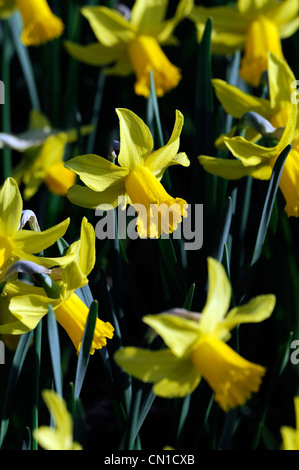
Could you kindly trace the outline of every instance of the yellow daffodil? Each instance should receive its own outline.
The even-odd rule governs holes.
[[[197,387],[202,377],[207,381],[215,393],[214,398],[224,411],[244,404],[251,394],[258,391],[263,377],[266,371],[264,367],[250,362],[242,357],[226,343],[230,337],[230,331],[238,324],[263,321],[271,315],[275,305],[275,297],[271,295],[262,295],[254,298],[246,304],[232,309],[227,313],[230,304],[231,292],[230,284],[224,269],[220,263],[212,258],[208,258],[209,289],[206,304],[196,320],[168,313],[145,316],[143,320],[161,336],[168,348],[154,351],[132,347],[126,347],[118,350],[114,356],[117,364],[133,376],[145,382],[154,383],[153,390],[155,394],[167,398],[188,396]]]
[[[57,320],[66,331],[79,354],[83,334],[89,310],[88,308],[75,291],[88,283],[88,275],[93,268],[95,261],[95,234],[93,228],[84,217],[81,226],[81,234],[80,239],[69,247],[67,255],[75,255],[71,261],[63,268],[61,279],[56,282],[59,293],[55,298],[46,295],[44,288],[31,285],[18,281],[6,283],[0,301],[2,303],[0,333],[18,335],[34,329],[44,315],[48,314],[48,305],[52,305]],[[107,344],[107,338],[112,339],[114,329],[110,323],[97,319],[92,346],[91,353]]]
[[[52,245],[65,234],[69,224],[69,218],[59,224],[44,231],[36,231],[20,229],[20,225],[22,214],[22,210],[23,204],[17,183],[14,179],[8,177],[0,190],[0,270],[4,267],[11,256],[15,260],[27,260],[48,267],[60,264],[58,258],[42,258],[33,254],[39,253]]]
[[[240,50],[245,50],[240,69],[240,74],[243,79],[255,87],[259,85],[262,73],[267,70],[267,53],[271,52],[283,59],[281,39],[289,37],[295,33],[299,26],[299,18],[298,14],[299,6],[298,0],[238,0],[236,6],[231,6],[207,8],[195,5],[189,17],[197,24],[198,37],[201,41],[206,22],[209,17],[213,18],[212,51],[216,54],[228,54]]]
[[[163,233],[171,233],[176,229],[182,218],[187,216],[187,203],[183,199],[170,197],[160,182],[164,172],[169,165],[180,164],[187,167],[190,163],[185,153],[178,153],[181,132],[183,124],[183,115],[177,110],[176,119],[172,134],[167,144],[153,152],[153,140],[149,129],[141,119],[131,111],[126,109],[117,109],[120,125],[120,150],[118,158],[118,165],[96,155],[85,155],[76,157],[68,161],[65,166],[78,174],[87,187],[76,185],[69,189],[68,197],[73,203],[86,208],[95,208],[99,207],[106,211],[122,203],[125,207],[126,203],[133,204],[138,213],[137,225],[140,238],[149,237],[153,238],[158,237]]]
[[[78,443],[73,441],[73,420],[71,415],[67,408],[66,404],[63,398],[55,392],[51,390],[43,390],[42,395],[43,399],[56,426],[55,428],[46,426],[41,426],[36,430],[34,432],[33,436],[44,450],[82,450],[82,446]]]
[[[282,444],[282,449],[287,451],[292,450],[299,450],[299,397],[295,397],[294,400],[295,413],[296,421],[296,427],[295,429],[288,426],[283,426],[281,429],[281,434],[283,443]]]
[[[216,94],[226,112],[236,118],[242,118],[247,112],[254,112],[266,119],[276,129],[284,130],[282,136],[277,145],[266,148],[239,136],[231,138],[226,136],[220,139],[237,159],[223,159],[205,156],[200,156],[199,161],[208,172],[230,179],[238,179],[244,176],[248,175],[258,179],[270,179],[275,161],[279,154],[287,145],[292,144],[293,148],[290,152],[284,165],[280,181],[280,187],[286,202],[285,210],[288,216],[299,216],[299,191],[298,187],[299,177],[298,153],[299,149],[299,134],[298,107],[295,101],[291,99],[294,92],[294,75],[285,61],[269,53],[269,85],[270,99],[259,98],[248,94],[236,87],[232,86],[221,80],[213,80]],[[254,132],[255,139],[261,137],[260,133]]]
[[[169,0],[136,0],[128,18],[122,15],[119,11],[100,6],[90,7],[82,7],[81,12],[88,21],[96,37],[99,42],[88,45],[80,45],[67,41],[66,48],[71,55],[78,60],[93,66],[100,66],[113,65],[104,69],[105,74],[127,76],[134,72],[136,76],[135,90],[136,94],[148,97],[150,90],[150,69],[154,75],[157,96],[162,96],[177,86],[181,78],[180,70],[172,64],[161,49],[160,45],[177,45],[177,40],[172,34],[177,25],[190,11],[191,0],[181,0],[173,18],[164,20]]]
[[[16,0],[16,6],[19,10],[21,14],[24,28],[21,37],[23,44],[27,46],[38,46],[59,37],[62,34],[64,27],[62,20],[53,14],[46,0]]]
[[[64,167],[64,157],[67,144],[75,142],[78,138],[78,134],[76,130],[72,129],[64,131],[53,129],[48,119],[42,114],[32,109],[30,116],[29,126],[27,131],[17,135],[0,133],[0,147],[8,147],[22,153],[23,157],[20,163],[15,167],[13,176],[19,185],[24,184],[23,198],[27,201],[36,194],[43,182],[53,194],[65,196],[68,190],[75,183],[76,175],[70,170]],[[80,134],[84,136],[93,130],[93,126],[89,125],[80,127]]]

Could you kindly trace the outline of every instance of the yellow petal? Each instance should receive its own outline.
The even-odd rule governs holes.
[[[155,176],[165,169],[175,158],[179,149],[180,141],[180,137],[182,130],[184,122],[184,117],[180,111],[176,110],[176,117],[174,127],[170,138],[166,145],[159,149],[155,151],[150,155],[148,157],[145,162],[145,165]]]
[[[23,205],[22,200],[18,186],[16,182],[13,178],[7,178],[4,183],[0,191],[0,234],[4,235],[9,236],[13,235],[18,230],[22,212]]]
[[[269,16],[275,23],[279,25],[283,25],[289,22],[297,17],[298,13],[299,5],[297,0],[285,0],[281,2],[275,2],[275,3],[269,12]]]
[[[95,232],[93,226],[89,223],[85,217],[84,217],[81,224],[80,241],[79,263],[82,273],[86,276],[88,276],[92,270],[95,264],[96,259],[95,258]]]
[[[52,40],[59,37],[62,33],[64,28],[63,22],[51,12],[50,8],[46,0],[16,0],[17,6],[21,13],[24,25],[24,29],[21,36],[22,42],[27,46],[35,45],[36,46]]]
[[[250,362],[243,358],[227,345],[227,344],[213,336],[204,336],[200,341],[191,356],[192,362],[202,376],[209,384],[215,393],[214,398],[225,412],[230,408],[234,408],[242,405],[250,398],[252,393],[258,391],[263,377],[266,371],[264,367]]]
[[[177,316],[165,313],[144,316],[142,321],[155,330],[157,334],[161,336],[174,355],[178,357],[186,356],[198,339],[200,335],[200,328],[198,322]]]
[[[199,322],[201,330],[202,331],[207,334],[213,333],[218,324],[222,321],[228,310],[231,298],[231,287],[227,275],[223,266],[216,260],[210,257],[208,259],[208,293],[206,302],[202,312],[202,316]]]
[[[236,307],[229,311],[229,312],[220,325],[219,323],[218,331],[219,333],[232,330],[234,328],[239,324],[246,323],[255,323],[263,321],[270,317],[273,312],[275,306],[276,300],[275,295],[262,295],[256,297],[252,299],[247,303],[241,306]]]
[[[137,78],[135,85],[135,90],[136,94],[148,97],[150,93],[150,71],[153,72],[156,94],[159,98],[177,86],[181,79],[181,74],[178,68],[172,64],[162,50],[156,38],[148,35],[138,35],[128,46],[128,54]]]
[[[87,187],[84,187],[79,185],[75,185],[70,188],[68,192],[68,198],[72,203],[81,207],[89,208],[94,209],[98,208],[104,210],[110,210],[110,209],[118,206],[122,202],[125,197],[126,191],[125,185],[123,180],[119,180],[119,181],[109,186],[105,191],[97,192]]]
[[[125,52],[123,47],[108,47],[98,43],[95,43],[87,45],[82,45],[76,44],[70,41],[65,41],[64,43],[65,47],[69,54],[77,60],[93,66],[99,66],[108,65],[119,59],[120,54]]]
[[[152,0],[150,3],[143,0],[136,0],[133,6],[131,13],[131,23],[137,26],[139,30],[145,33],[150,31],[152,27],[163,20],[166,14],[167,9],[168,5],[168,0]]]
[[[114,355],[115,362],[128,373],[144,382],[154,383],[153,391],[156,395],[168,398],[185,396],[192,392],[197,386],[200,380],[200,376],[191,361],[178,358],[172,354],[170,350],[154,351],[150,351],[140,348],[126,347],[117,351]]]
[[[128,109],[120,108],[116,110],[119,119],[120,133],[120,150],[118,158],[120,166],[128,169],[132,169],[144,164],[145,159],[149,156],[153,148],[153,141],[151,133],[149,129],[140,117]]]
[[[285,211],[289,217],[292,216],[299,217],[299,190],[298,186],[299,178],[299,148],[293,148],[290,152],[285,162],[280,181],[279,185],[282,192],[284,196],[286,203],[285,207]]]
[[[103,191],[113,184],[118,182],[127,176],[128,172],[127,168],[121,168],[104,158],[93,154],[87,154],[70,159],[65,163],[65,167],[79,175],[80,179],[90,188],[99,192]]]
[[[273,111],[268,100],[251,95],[246,93],[236,86],[231,85],[220,79],[214,79],[212,82],[217,97],[224,109],[228,114],[236,118],[240,118],[247,112],[252,111],[257,113],[268,119],[272,115]]]
[[[30,230],[20,230],[14,234],[13,240],[17,247],[25,252],[30,253],[38,253],[42,251],[52,245],[60,238],[64,235],[70,223],[70,219],[66,219],[58,224],[44,231],[39,232],[35,232]]]
[[[119,46],[122,43],[127,43],[134,40],[136,28],[131,24],[118,12],[107,7],[102,7],[97,6],[93,7],[83,7],[81,10],[82,14],[88,21],[96,37],[100,43],[106,46],[111,47]]]
[[[295,80],[294,74],[290,68],[285,60],[269,52],[268,62],[269,80],[269,89],[271,108],[274,110],[279,110],[286,107],[288,108],[291,100],[291,85]],[[284,124],[286,126],[287,119]]]
[[[224,159],[214,157],[204,156],[199,156],[198,158],[200,163],[206,171],[212,174],[231,180],[239,179],[245,176],[252,176],[253,178],[269,180],[272,173],[272,166],[265,164],[261,164],[253,167],[249,166],[244,166],[242,162],[238,160]]]

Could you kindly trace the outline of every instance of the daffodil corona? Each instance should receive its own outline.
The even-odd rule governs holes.
[[[136,0],[128,18],[121,15],[120,11],[114,10],[104,7],[83,7],[81,11],[88,21],[99,43],[83,46],[66,41],[65,45],[69,53],[77,59],[90,65],[98,66],[111,65],[103,70],[107,74],[125,76],[135,73],[136,77],[135,90],[136,94],[148,97],[150,90],[150,70],[154,75],[157,96],[162,96],[177,86],[181,79],[181,74],[178,68],[171,63],[161,49],[160,45],[174,45],[178,42],[172,34],[177,25],[189,12],[192,4],[191,0],[181,0],[173,18],[164,20],[168,4],[168,0],[151,1],[147,0]]]
[[[27,46],[37,46],[57,38],[62,34],[64,27],[62,20],[53,14],[46,0],[16,0],[16,5],[22,16],[24,27],[21,37],[21,41]]]
[[[289,37],[295,33],[299,26],[298,10],[299,6],[298,0],[283,0],[279,2],[275,0],[238,0],[236,6],[206,8],[199,6],[195,6],[189,16],[197,25],[198,39],[201,41],[206,21],[210,16],[213,20],[212,51],[216,54],[229,54],[238,50],[244,50],[244,55],[241,63],[240,74],[244,80],[255,87],[259,85],[262,74],[267,70],[267,53],[271,52],[283,59],[281,39]]]
[[[244,305],[234,308],[227,313],[230,304],[231,288],[224,269],[220,263],[209,257],[208,262],[209,286],[208,295],[206,303],[201,314],[180,316],[167,313],[147,316],[142,320],[161,336],[168,348],[157,351],[152,351],[140,348],[126,347],[118,350],[114,356],[118,365],[131,375],[145,382],[154,383],[153,391],[158,395],[167,398],[182,397],[192,393],[199,383],[202,377],[207,381],[215,393],[214,398],[224,411],[242,405],[250,398],[252,393],[258,391],[266,371],[264,367],[246,360],[237,353],[226,343],[230,337],[230,331],[238,324],[263,321],[271,315],[275,305],[275,297],[271,295],[262,295],[254,298]]]
[[[140,237],[157,238],[163,233],[171,233],[186,215],[188,205],[184,199],[174,198],[168,194],[160,182],[166,168],[177,163],[188,167],[190,163],[185,153],[178,153],[181,132],[183,124],[183,115],[177,110],[176,119],[172,134],[167,144],[163,147],[153,152],[153,140],[149,129],[139,117],[131,111],[126,109],[117,109],[120,125],[120,152],[118,158],[118,165],[96,155],[85,155],[76,157],[68,161],[65,166],[75,172],[87,186],[74,185],[68,192],[68,197],[70,201],[82,207],[107,210],[118,205],[121,199],[124,206],[128,203],[133,205],[138,213],[137,226]]]

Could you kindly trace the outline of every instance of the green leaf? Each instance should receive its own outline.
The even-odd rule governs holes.
[[[0,450],[6,435],[9,424],[9,417],[10,407],[16,386],[28,351],[33,335],[33,331],[31,331],[22,335],[21,336],[18,345],[13,358],[9,375],[5,394],[4,403],[2,409],[0,424]]]
[[[62,388],[61,365],[61,357],[59,336],[56,318],[52,305],[49,305],[47,318],[48,336],[50,352],[53,372],[55,388],[56,392],[62,397]]]
[[[254,251],[251,263],[251,266],[255,264],[258,260],[261,254],[267,233],[268,228],[270,221],[275,200],[281,176],[285,161],[289,153],[292,148],[292,145],[288,145],[281,153],[277,159],[273,169],[268,188],[262,214],[258,232]]]
[[[96,322],[98,315],[98,301],[93,301],[89,311],[83,335],[79,354],[76,371],[74,390],[74,400],[77,400],[79,398],[81,390],[84,380],[87,368],[89,362],[90,354],[94,333]]]

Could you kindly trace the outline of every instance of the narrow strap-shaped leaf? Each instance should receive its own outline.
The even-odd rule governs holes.
[[[15,388],[19,378],[27,353],[29,347],[33,336],[33,331],[31,331],[22,335],[21,335],[11,366],[11,368],[8,379],[4,401],[2,409],[1,417],[0,440],[0,450],[4,442],[9,423],[9,411],[11,402],[14,394]]]
[[[91,348],[93,339],[97,316],[98,316],[98,301],[93,301],[89,311],[83,335],[79,354],[76,371],[74,390],[74,398],[76,401],[79,397],[84,380],[87,368],[89,361]]]
[[[48,336],[50,352],[52,365],[55,388],[56,392],[62,397],[62,387],[61,364],[61,354],[60,347],[59,334],[58,330],[57,323],[54,311],[51,305],[49,305],[47,318]]]
[[[273,169],[268,188],[262,214],[258,232],[256,242],[252,259],[251,266],[255,264],[259,258],[261,254],[270,221],[271,216],[273,207],[278,189],[281,176],[285,161],[289,153],[292,148],[292,145],[288,145],[281,153],[277,159]]]
[[[232,205],[232,201],[231,197],[228,197],[225,202],[224,210],[220,220],[218,232],[216,236],[215,247],[211,256],[221,263],[223,258],[224,247],[227,242],[231,225],[233,212]]]

